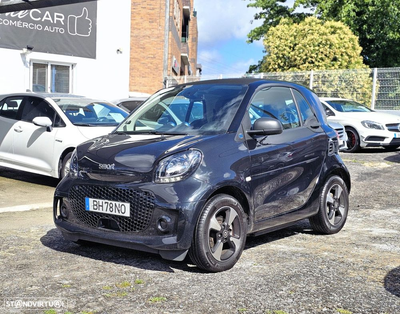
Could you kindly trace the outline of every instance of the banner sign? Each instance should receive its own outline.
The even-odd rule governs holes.
[[[21,50],[29,46],[34,51],[89,58],[96,58],[97,7],[97,1],[79,3],[13,12],[0,14],[0,48],[4,48]]]

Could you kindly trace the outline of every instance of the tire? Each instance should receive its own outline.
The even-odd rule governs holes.
[[[193,263],[202,269],[211,272],[219,272],[227,270],[233,267],[240,257],[245,246],[247,234],[247,227],[246,216],[240,203],[234,197],[224,194],[220,194],[211,198],[204,207],[196,226],[189,255]]]
[[[347,142],[347,149],[343,151],[353,153],[360,151],[360,141],[358,133],[354,128],[350,127],[346,127],[345,130],[347,134],[348,139]]]
[[[317,215],[314,216],[309,219],[311,225],[314,230],[324,234],[333,234],[339,232],[343,227],[347,218],[349,207],[349,195],[347,186],[339,176],[331,176],[325,183],[323,189],[321,190],[319,203],[320,207]]]
[[[70,152],[63,158],[60,171],[60,179],[62,179],[69,174],[69,170],[70,162],[72,154],[72,152]]]

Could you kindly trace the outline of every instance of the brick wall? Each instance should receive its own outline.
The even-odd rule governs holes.
[[[163,66],[164,44],[165,14],[165,1],[145,0],[132,0],[131,13],[131,40],[130,63],[130,92],[137,92],[152,93],[163,87]]]

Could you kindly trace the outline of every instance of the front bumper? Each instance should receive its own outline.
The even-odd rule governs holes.
[[[54,197],[53,212],[55,225],[62,233],[65,239],[76,242],[80,240],[88,241],[159,254],[166,259],[180,261],[184,259],[190,246],[196,220],[195,209],[198,202],[167,202],[147,190],[142,190],[138,188],[113,186],[109,184],[70,184],[67,189],[62,180],[61,187],[57,187]],[[125,217],[102,213],[87,211],[85,207],[85,197],[99,198],[117,201],[131,202],[131,212],[130,217]],[[178,192],[171,187],[173,192]]]
[[[394,132],[383,130],[382,131],[370,132],[364,132],[360,134],[360,146],[363,147],[381,147],[400,146],[400,132]]]

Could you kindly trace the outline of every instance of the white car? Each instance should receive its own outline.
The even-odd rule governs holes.
[[[370,147],[382,147],[388,150],[396,150],[400,145],[400,116],[384,113],[374,111],[359,103],[349,99],[337,98],[327,98],[321,97],[320,100],[326,111],[328,122],[336,122],[342,124],[345,128],[348,138],[346,152],[356,152],[363,148]]]
[[[58,178],[62,178],[68,173],[71,154],[78,144],[93,138],[110,133],[128,115],[126,111],[110,103],[77,96],[36,93],[21,93],[15,94],[0,95],[0,166]]]
[[[347,150],[347,143],[348,139],[347,134],[343,125],[339,123],[330,121],[328,121],[329,126],[335,130],[336,131],[339,143],[339,151],[343,151]]]

